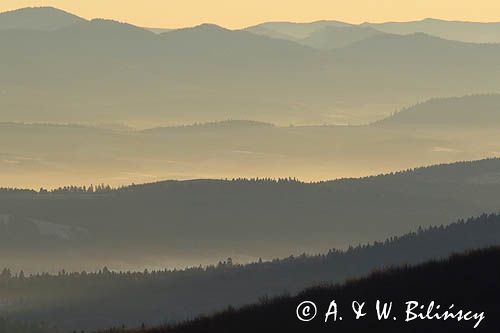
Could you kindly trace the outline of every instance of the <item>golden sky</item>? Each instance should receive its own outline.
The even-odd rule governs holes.
[[[28,6],[54,6],[87,18],[110,18],[142,26],[172,28],[196,25],[202,23],[214,23],[230,28],[239,28],[267,21],[288,21],[303,22],[324,19],[332,19],[354,23],[390,21],[404,21],[420,19],[428,17],[457,20],[482,21],[500,21],[500,0],[334,0],[45,0],[0,0],[0,12]]]

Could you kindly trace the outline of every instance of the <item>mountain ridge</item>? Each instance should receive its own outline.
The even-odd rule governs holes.
[[[190,254],[199,251],[220,253],[231,250],[237,244],[238,252],[250,257],[290,255],[285,249],[293,248],[297,251],[316,252],[336,246],[342,249],[354,241],[365,242],[405,232],[418,226],[434,225],[463,217],[498,211],[500,187],[499,159],[472,161],[417,169],[380,176],[307,184],[291,179],[257,179],[170,181],[132,186],[114,190],[105,188],[95,191],[70,186],[53,192],[0,191],[1,213],[84,229],[94,236],[92,248],[107,248],[130,240],[139,251],[144,245],[170,249],[174,243],[179,252],[189,249]],[[74,246],[85,252],[86,242]],[[44,253],[43,246],[33,244],[40,254]],[[196,204],[197,210],[190,209]]]
[[[345,332],[367,331],[374,332],[387,332],[420,331],[431,332],[472,331],[477,327],[493,333],[500,322],[495,314],[499,311],[497,299],[500,295],[497,279],[500,267],[490,264],[500,260],[500,247],[493,247],[454,255],[444,260],[433,260],[420,265],[395,267],[374,272],[360,279],[354,279],[342,284],[327,284],[306,289],[297,295],[284,295],[273,299],[263,298],[260,302],[237,309],[230,307],[215,314],[202,316],[184,322],[145,329],[137,329],[132,332],[139,333],[149,332],[154,333],[199,333],[221,331],[253,332],[257,331],[272,332],[276,331],[297,332],[331,332],[333,324],[336,331]],[[390,314],[396,319],[382,320],[373,312],[368,311],[377,301],[391,305]],[[365,316],[360,319],[345,309],[351,309],[354,299],[365,304],[364,311]],[[304,318],[297,309],[305,301],[314,303],[314,315],[308,316],[311,312],[303,312]],[[447,308],[454,316],[447,317],[447,321],[442,320],[438,321],[435,316],[443,312],[433,308],[437,305]],[[338,308],[338,320],[334,321],[332,313],[325,323],[325,315],[331,308],[333,300]],[[472,321],[458,321],[458,315],[470,310],[469,314],[476,313]],[[408,312],[409,299],[415,302],[423,311]],[[427,320],[404,320],[412,317],[408,314],[418,313]],[[126,332],[119,329],[102,332]],[[425,317],[426,303],[429,314]]]
[[[332,249],[322,254],[303,254],[265,261],[259,260],[246,264],[241,264],[229,259],[205,266],[195,266],[177,270],[160,268],[153,271],[120,272],[112,265],[94,272],[67,272],[55,274],[41,274],[26,277],[15,293],[9,295],[8,300],[13,302],[24,297],[36,286],[44,291],[31,299],[31,306],[49,297],[56,305],[58,300],[74,304],[62,316],[56,307],[50,306],[42,311],[36,309],[26,316],[36,322],[49,312],[54,324],[64,323],[64,327],[70,329],[97,329],[124,324],[129,327],[137,327],[142,323],[154,325],[166,320],[173,322],[202,314],[208,314],[230,305],[234,307],[255,302],[259,299],[278,296],[286,292],[291,295],[295,295],[305,288],[327,284],[345,283],[362,277],[374,271],[402,265],[415,265],[431,260],[443,259],[454,253],[474,250],[500,244],[500,215],[482,215],[475,218],[455,222],[447,226],[434,226],[413,231],[404,235],[361,245],[354,245],[345,250]],[[10,277],[0,275],[0,293],[5,286],[16,286],[15,270]],[[107,305],[104,316],[101,307],[104,298]],[[185,304],[190,305],[187,312],[178,310]],[[130,305],[125,310],[119,307],[125,302]],[[102,296],[96,301],[95,294]],[[102,317],[112,317],[111,321]],[[77,309],[88,309],[81,312]],[[167,319],[163,313],[168,313]]]
[[[86,21],[85,19],[70,13],[54,7],[28,7],[0,13],[0,30],[23,30],[25,29],[32,30],[53,31],[80,22]]]

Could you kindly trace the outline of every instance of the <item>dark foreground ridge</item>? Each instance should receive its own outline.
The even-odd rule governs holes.
[[[306,290],[295,297],[284,297],[263,301],[259,304],[244,307],[238,310],[230,309],[210,317],[203,317],[177,325],[134,331],[151,333],[252,332],[382,332],[497,332],[499,325],[500,304],[498,300],[500,295],[500,247],[495,247],[460,255],[455,255],[444,261],[434,261],[414,267],[400,267],[381,272],[376,272],[365,278],[351,281],[341,285],[318,287]],[[428,306],[432,300],[441,305],[440,310],[433,309],[432,314],[442,313],[454,304],[452,312],[456,314],[460,309],[479,314],[484,311],[485,319],[480,322],[477,330],[473,328],[478,320],[460,321],[454,319],[444,320],[416,320],[405,322],[407,301],[416,301],[425,306],[421,313],[426,314]],[[302,322],[297,319],[296,312],[297,306],[305,300],[312,301],[317,305],[318,315],[310,322]],[[377,320],[375,305],[377,298],[384,302],[393,302],[392,312],[388,320]],[[365,311],[367,315],[359,320],[355,320],[351,305],[354,300],[366,302]],[[336,301],[342,321],[333,322],[333,314],[325,324],[325,315],[332,300]],[[107,332],[121,332],[118,330],[111,330]]]
[[[406,264],[414,265],[433,260],[446,258],[454,253],[500,245],[500,215],[483,215],[477,218],[457,222],[447,226],[433,227],[368,245],[352,247],[345,251],[331,249],[328,253],[314,256],[304,255],[266,262],[257,262],[245,265],[233,263],[229,260],[214,266],[189,268],[184,270],[172,270],[144,272],[114,272],[104,268],[98,273],[73,273],[61,272],[57,275],[41,274],[26,276],[4,269],[0,275],[0,298],[9,303],[4,309],[6,313],[14,310],[13,314],[17,319],[34,323],[44,321],[67,331],[89,331],[114,327],[139,327],[144,322],[148,328],[167,322],[175,322],[218,311],[230,305],[237,307],[254,303],[260,299],[282,295],[285,291],[294,296],[305,288],[326,283],[333,284],[368,275],[374,270]]]

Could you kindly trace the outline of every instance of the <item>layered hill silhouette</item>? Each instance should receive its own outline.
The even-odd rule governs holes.
[[[266,67],[270,65],[282,67],[286,64],[292,63],[300,66],[302,60],[305,64],[314,59],[322,59],[314,51],[291,42],[271,39],[253,34],[245,31],[232,31],[213,24],[203,24],[195,27],[175,30],[161,35],[161,39],[165,44],[168,56],[173,58],[178,56],[177,61],[181,62],[184,57],[197,59],[198,61],[202,59],[209,64],[215,65],[220,61],[224,61],[226,66],[238,65],[255,66],[261,65]]]
[[[43,320],[66,330],[101,329],[113,326],[139,327],[143,322],[149,326],[186,319],[224,309],[229,305],[240,306],[285,293],[294,295],[305,288],[326,283],[339,283],[366,275],[376,269],[380,270],[398,265],[418,264],[433,259],[445,258],[453,253],[492,246],[500,244],[500,215],[484,215],[477,218],[457,222],[447,226],[436,226],[366,245],[353,246],[346,250],[333,249],[324,254],[292,256],[267,262],[258,261],[245,265],[236,264],[229,258],[218,265],[180,270],[160,270],[148,272],[113,272],[106,268],[97,273],[69,273],[61,272],[56,276],[41,274],[30,277],[15,277],[16,272],[5,271],[0,276],[0,295],[8,304],[3,311],[21,320],[36,322]],[[22,302],[26,298],[30,298],[30,302]]]
[[[211,25],[204,25],[190,29],[182,29],[158,35],[146,30],[117,22],[101,20],[93,20],[76,24],[53,32],[27,31],[4,31],[0,33],[0,41],[8,51],[2,55],[5,72],[2,78],[9,81],[8,88],[4,92],[6,111],[4,120],[14,120],[11,116],[15,111],[17,120],[32,121],[73,122],[83,121],[92,122],[98,117],[103,121],[130,121],[134,118],[140,123],[163,121],[178,123],[224,119],[243,114],[250,109],[257,110],[256,119],[262,118],[273,108],[278,114],[267,119],[280,119],[279,113],[287,111],[294,102],[289,100],[284,102],[285,90],[292,89],[300,93],[309,79],[320,79],[319,66],[327,57],[303,46],[287,41],[278,41],[241,31],[232,31]],[[19,98],[26,94],[33,94],[28,105],[23,105]]]
[[[499,43],[500,22],[477,22],[451,21],[429,18],[419,21],[407,22],[364,23],[360,25],[331,20],[326,20],[307,23],[283,22],[267,22],[246,28],[245,30],[256,34],[274,38],[298,41],[306,39],[324,30],[340,28],[360,28],[360,32],[366,27],[375,29],[381,32],[403,35],[417,33],[424,33],[446,39],[476,43]],[[0,30],[33,30],[52,31],[85,21],[83,18],[53,7],[29,7],[6,12],[0,14]],[[167,32],[175,29],[155,28],[146,29],[159,33]]]
[[[281,124],[304,124],[337,123],[340,116],[348,123],[368,123],[397,109],[437,95],[458,95],[496,91],[500,81],[496,67],[500,46],[454,42],[422,35],[394,36],[386,33],[358,40],[369,28],[339,26],[353,30],[342,38],[355,41],[342,48],[334,50],[320,50],[288,40],[271,38],[246,31],[233,31],[207,24],[192,28],[175,30],[158,34],[142,28],[107,20],[91,20],[65,25],[54,31],[42,31],[38,29],[0,30],[0,39],[4,52],[0,55],[2,75],[0,82],[2,86],[0,105],[4,111],[1,121],[54,122],[118,122],[139,125],[172,124],[244,118]],[[31,9],[43,17],[47,9]]]
[[[451,68],[460,63],[464,64],[471,60],[471,55],[477,51],[476,47],[484,48],[484,50],[494,50],[498,48],[497,44],[489,44],[481,45],[452,41],[443,39],[422,33],[415,33],[408,35],[380,34],[375,36],[347,46],[337,52],[341,55],[356,55],[361,63],[367,63],[371,62],[381,64],[388,64],[393,62],[397,65],[407,65],[418,66],[427,65],[429,69],[435,69],[436,64],[442,64],[447,68]],[[481,59],[487,62],[492,60],[485,51]],[[444,62],[445,58],[449,63],[445,65]],[[418,78],[417,74],[414,78]]]
[[[232,308],[214,315],[204,317],[176,325],[133,331],[158,333],[169,332],[203,332],[226,331],[251,332],[259,331],[314,332],[331,332],[333,328],[338,332],[367,331],[376,332],[414,332],[418,331],[433,332],[451,331],[456,332],[473,332],[479,330],[494,332],[499,324],[497,313],[499,309],[497,300],[500,295],[498,283],[499,266],[492,264],[500,260],[500,249],[497,247],[460,255],[456,255],[444,261],[434,261],[413,267],[402,267],[374,273],[362,279],[350,281],[345,284],[319,287],[308,289],[294,297],[285,296],[236,310]],[[443,314],[445,310],[454,305],[450,312],[456,315],[460,309],[478,314],[477,320],[413,320],[405,322],[406,318],[413,318],[406,311],[408,301],[418,302],[418,306],[423,306],[421,314],[425,317],[427,306],[434,300],[434,313]],[[314,301],[318,310],[318,316],[309,322],[301,322],[296,317],[296,308],[302,301]],[[383,302],[393,302],[389,318],[378,320],[375,309],[376,300]],[[336,301],[342,320],[325,322],[325,315],[332,300]],[[356,320],[350,306],[354,299],[367,304],[364,308],[367,315],[361,319]],[[485,319],[478,320],[482,312]],[[121,332],[121,330],[113,330],[107,332]],[[436,310],[436,305],[440,305],[440,310]],[[421,313],[415,310],[411,313]],[[478,329],[473,328],[478,323]]]
[[[483,43],[500,43],[500,22],[488,22],[490,23],[477,22],[449,21],[429,18],[418,21],[408,22],[366,23],[362,25],[371,27],[383,32],[399,34],[425,33],[446,39],[466,42]]]
[[[0,193],[1,210],[8,227],[2,234],[3,261],[14,269],[37,270],[41,267],[53,267],[55,260],[69,269],[76,267],[93,269],[120,258],[120,267],[145,267],[141,258],[147,257],[152,267],[160,262],[174,266],[210,262],[221,256],[232,256],[235,260],[244,261],[302,253],[326,251],[333,246],[342,248],[355,243],[362,243],[405,233],[418,227],[447,223],[463,217],[498,211],[500,184],[498,173],[499,159],[491,159],[422,168],[382,176],[315,183],[302,183],[292,179],[274,180],[209,180],[171,181],[132,186],[114,190],[105,187],[89,188],[69,187],[51,192],[5,190]],[[18,232],[9,224],[22,220],[24,227]]]
[[[444,258],[455,252],[500,245],[500,159],[491,157],[500,155],[500,66],[500,24],[429,20],[355,25],[336,21],[304,23],[272,22],[234,31],[213,24],[177,29],[146,28],[106,19],[84,19],[56,8],[40,7],[0,13],[0,220],[0,332],[56,333],[54,326],[77,332],[122,326],[159,325],[261,301],[260,305],[233,310],[174,326],[154,328],[149,331],[236,331],[237,320],[249,330],[281,330],[273,323],[262,326],[272,315],[287,331],[328,329],[315,320],[309,328],[294,321],[296,301],[305,296],[317,298],[322,307],[333,294],[345,303],[352,293],[375,299],[375,290],[402,302],[402,295],[428,301],[440,291],[445,301],[496,313],[498,248],[412,268],[403,265]],[[338,327],[349,330],[401,331],[394,321],[374,323],[371,316],[357,328],[347,320]],[[456,323],[409,324],[409,330],[446,332],[456,328]],[[393,265],[404,266],[359,280],[351,280]],[[285,293],[290,295],[270,301],[270,297]],[[416,165],[433,166],[407,169]]]
[[[194,123],[194,125],[162,126],[139,130],[115,123],[98,125],[23,123],[0,123],[0,184],[5,187],[53,188],[73,184],[105,184],[120,186],[135,183],[146,183],[169,179],[271,178],[292,177],[307,181],[374,175],[421,165],[430,165],[467,160],[476,160],[499,155],[500,147],[498,112],[500,101],[497,94],[483,94],[429,100],[413,105],[368,125],[283,126],[252,120],[232,120]],[[119,29],[132,29],[138,37],[144,34],[155,40],[154,34],[128,26],[105,21],[95,22],[96,26],[111,24]],[[218,33],[219,27],[208,26],[206,34]],[[115,42],[115,47],[127,47],[127,41]],[[337,122],[348,122],[348,116],[336,118]],[[192,28],[179,34],[196,34]],[[180,36],[175,42],[180,45],[184,37]],[[234,35],[226,30],[228,41]],[[189,58],[187,53],[180,57]],[[127,57],[135,57],[131,52]],[[392,113],[389,108],[384,113]]]
[[[417,33],[423,33],[446,39],[465,42],[480,43],[500,43],[500,22],[475,22],[451,21],[429,18],[417,21],[405,22],[364,23],[359,25],[335,21],[321,21],[306,23],[282,22],[269,22],[250,27],[245,29],[254,33],[264,35],[275,38],[294,40],[302,40],[322,31],[326,28],[360,28],[369,27],[385,33],[403,35],[407,35]]]

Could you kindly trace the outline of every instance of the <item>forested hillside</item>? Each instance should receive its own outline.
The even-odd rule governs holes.
[[[443,258],[453,253],[500,244],[500,215],[483,216],[477,218],[458,222],[448,226],[432,227],[371,244],[350,247],[346,251],[335,249],[319,255],[303,255],[267,262],[258,261],[245,265],[233,263],[232,259],[225,260],[216,265],[179,270],[161,270],[138,272],[115,272],[105,268],[97,272],[72,273],[63,271],[56,275],[38,274],[31,276],[5,270],[0,275],[0,298],[7,301],[5,311],[18,318],[35,322],[46,320],[53,324],[69,329],[103,328],[113,326],[137,327],[144,323],[151,325],[167,321],[180,320],[222,309],[229,305],[238,306],[255,302],[262,298],[288,293],[294,294],[304,288],[324,283],[337,283],[367,274],[374,270],[402,264],[415,264],[437,258]]]
[[[285,296],[269,300],[264,300],[259,304],[248,306],[238,309],[231,308],[211,316],[206,316],[181,324],[131,332],[165,333],[176,332],[188,333],[219,332],[330,332],[334,330],[340,332],[440,332],[495,332],[500,324],[498,314],[500,310],[498,299],[500,295],[499,281],[500,266],[494,264],[500,262],[500,249],[497,247],[455,256],[443,261],[434,261],[413,267],[404,266],[376,272],[364,278],[350,281],[344,284],[322,286],[308,289],[293,297]],[[424,316],[429,311],[429,316],[442,315],[446,309],[457,318],[462,309],[462,317],[467,311],[471,311],[466,320],[449,319],[445,320],[414,319],[408,322],[406,311],[408,301],[418,302],[419,309],[410,312]],[[302,301],[313,301],[317,308],[317,315],[312,321],[304,322],[297,320],[296,308]],[[378,320],[375,306],[377,299],[384,303],[392,302],[391,312],[387,320]],[[356,320],[350,304],[355,301],[367,303],[363,310],[366,316]],[[338,320],[334,322],[332,313],[325,324],[325,317],[332,299],[336,301],[338,308]],[[427,310],[431,301],[435,301],[433,309]],[[110,332],[121,332],[121,330],[113,330]]]
[[[16,270],[39,271],[41,267],[51,267],[51,270],[79,268],[93,270],[110,263],[117,269],[157,268],[164,266],[179,267],[195,264],[206,264],[230,256],[238,262],[256,261],[259,257],[267,259],[295,254],[324,252],[332,247],[343,248],[353,244],[364,243],[405,233],[416,228],[452,222],[460,218],[498,211],[500,204],[499,159],[491,159],[422,168],[381,176],[314,183],[305,183],[290,179],[275,180],[261,179],[170,181],[125,187],[120,189],[69,187],[51,192],[4,190],[0,192],[2,261]]]

